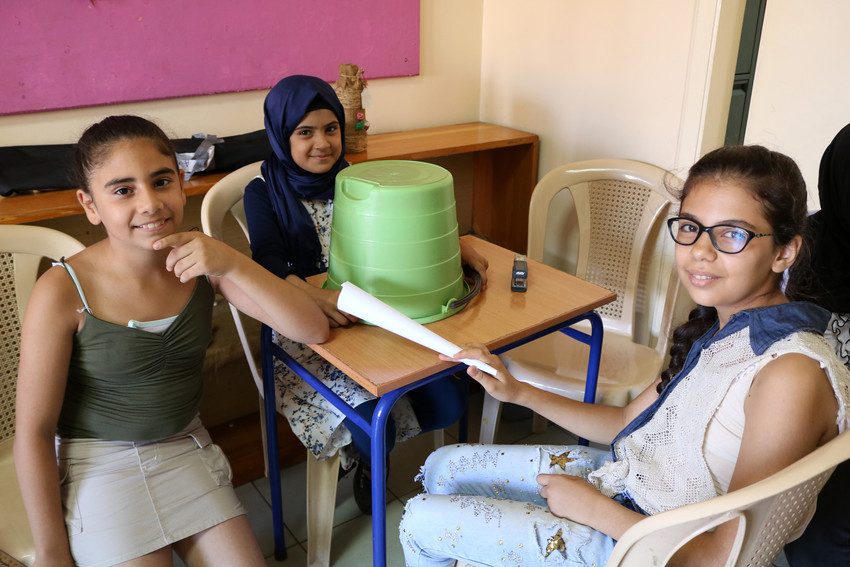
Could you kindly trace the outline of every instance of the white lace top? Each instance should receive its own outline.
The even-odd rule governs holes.
[[[760,355],[754,353],[750,339],[750,325],[707,346],[702,352],[696,365],[670,393],[658,408],[655,416],[644,425],[618,440],[614,446],[616,460],[591,473],[588,480],[609,497],[626,492],[647,514],[653,514],[709,499],[727,491],[739,448],[743,424],[739,423],[741,432],[723,433],[722,428],[730,429],[730,423],[718,420],[718,411],[731,391],[741,387],[745,397],[754,376],[766,363],[785,353],[801,353],[819,362],[828,375],[839,405],[837,420],[839,431],[847,430],[850,401],[850,371],[836,359],[834,352],[822,336],[808,332],[797,332],[775,342]]]

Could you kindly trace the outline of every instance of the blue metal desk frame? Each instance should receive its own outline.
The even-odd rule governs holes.
[[[284,539],[281,486],[276,421],[276,406],[273,361],[275,357],[282,361],[371,437],[371,461],[372,471],[386,471],[385,436],[387,419],[394,404],[408,391],[443,377],[451,375],[466,367],[462,363],[389,392],[380,398],[372,416],[371,424],[367,422],[331,390],[272,342],[272,330],[264,324],[261,335],[265,415],[271,426],[266,428],[267,449],[275,544],[275,558],[282,561],[287,556]],[[595,399],[603,336],[603,327],[599,315],[593,310],[494,350],[495,355],[504,352],[558,330],[590,346],[584,402],[593,403]],[[373,566],[386,567],[386,504],[385,499],[386,483],[385,474],[372,474],[372,498]],[[583,320],[589,320],[591,324],[591,335],[570,327]]]

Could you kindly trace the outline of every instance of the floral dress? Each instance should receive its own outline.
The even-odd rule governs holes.
[[[844,364],[850,367],[850,313],[833,313],[824,335],[827,340]]]
[[[318,460],[327,459],[339,450],[344,468],[350,468],[356,455],[351,445],[351,434],[342,423],[346,417],[328,401],[281,362],[275,359],[275,379],[279,411],[286,417],[293,432]],[[349,377],[306,346],[273,332],[273,340],[301,365],[319,379],[350,406],[355,407],[376,397]],[[316,227],[321,248],[319,271],[327,271],[333,204],[332,200],[302,200]],[[409,401],[402,397],[393,408],[391,414],[396,424],[396,440],[401,441],[411,438],[422,432]]]

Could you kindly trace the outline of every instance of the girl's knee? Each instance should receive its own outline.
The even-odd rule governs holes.
[[[408,500],[405,504],[403,514],[399,525],[402,532],[409,531],[410,525],[417,523],[412,519],[417,513],[419,506],[423,499],[424,494],[419,494]]]
[[[449,445],[438,448],[429,455],[416,478],[417,481],[421,482],[426,493],[435,494],[446,494],[451,493],[453,487],[448,486],[441,482],[436,482],[436,479],[441,479],[446,477],[454,457],[466,445],[458,444],[453,445]]]
[[[442,525],[440,517],[445,515],[445,497],[439,495],[419,494],[406,502],[401,521],[399,525],[400,535],[403,545],[417,547],[420,539],[429,537],[430,532],[437,526]]]
[[[420,494],[410,499],[405,505],[404,510],[399,526],[399,534],[402,545],[411,551],[418,552],[420,548],[416,538],[420,533],[420,529],[422,525],[427,525],[427,521],[422,518],[427,516],[426,495]]]

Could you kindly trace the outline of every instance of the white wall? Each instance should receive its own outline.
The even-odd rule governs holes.
[[[850,37],[847,32],[847,25],[850,20],[850,3],[845,0],[811,0],[804,2],[793,0],[768,0],[757,61],[745,139],[746,143],[759,143],[787,154],[797,161],[807,182],[810,210],[819,208],[817,193],[818,166],[823,151],[838,131],[850,121]]]
[[[371,103],[367,108],[367,115],[374,133],[478,120],[479,110],[482,13],[482,0],[421,0],[420,51],[420,75],[412,77],[371,80],[368,90]],[[246,92],[183,98],[7,116],[0,116],[0,145],[13,145],[73,142],[87,126],[109,114],[132,113],[144,115],[157,121],[173,136],[187,136],[200,131],[222,135],[235,134],[263,128],[262,103],[267,91]]]
[[[543,0],[516,2],[508,0],[488,0],[484,6],[484,24],[482,38],[481,119],[532,131],[541,136],[540,176],[556,165],[583,159],[614,156],[645,161],[667,168],[686,167],[698,156],[702,140],[696,137],[702,131],[715,48],[717,11],[723,2],[692,0],[661,0],[633,2],[614,0],[579,1]],[[726,88],[731,92],[731,71],[727,67],[728,81]],[[737,36],[733,33],[733,47],[737,49]],[[728,94],[723,102],[728,108]],[[728,0],[725,4],[742,4]]]

